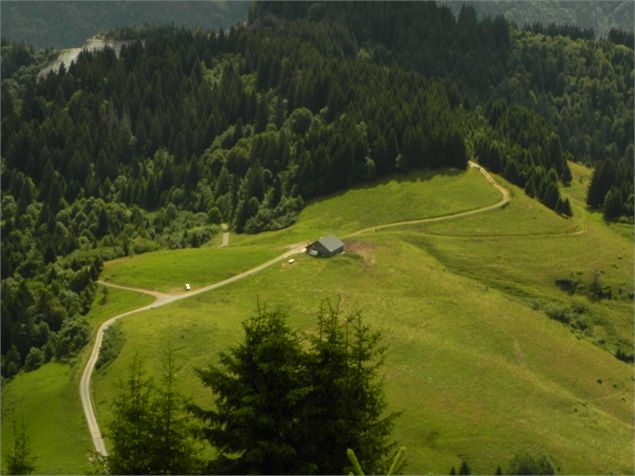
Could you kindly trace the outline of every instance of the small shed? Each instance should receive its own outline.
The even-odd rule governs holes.
[[[306,249],[307,253],[312,256],[331,257],[343,251],[344,249],[344,243],[340,239],[333,235],[328,235],[308,245]]]

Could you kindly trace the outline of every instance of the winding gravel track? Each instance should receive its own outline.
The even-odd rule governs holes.
[[[83,409],[95,449],[100,454],[106,456],[107,452],[95,413],[94,407],[90,392],[91,379],[99,354],[103,340],[104,333],[108,327],[122,318],[169,304],[179,300],[186,299],[216,289],[257,273],[291,256],[304,252],[305,245],[294,245],[291,249],[283,254],[256,267],[219,282],[188,292],[177,294],[166,294],[155,291],[112,284],[98,280],[99,284],[115,288],[143,293],[154,297],[155,301],[151,304],[122,313],[113,317],[101,324],[97,331],[94,345],[80,381],[80,395]],[[495,204],[480,208],[437,217],[396,222],[365,228],[346,236],[351,237],[392,227],[415,224],[438,222],[487,212],[505,206],[510,200],[510,192],[501,185],[482,167],[470,160],[469,166],[478,169],[485,177],[501,194],[501,200]],[[222,246],[228,246],[229,232],[225,231]]]
[[[303,253],[304,245],[293,248],[285,253],[256,267],[219,282],[189,292],[178,294],[167,294],[154,291],[112,284],[102,281],[98,281],[99,284],[115,288],[143,293],[155,297],[155,301],[148,305],[125,312],[115,316],[102,323],[97,332],[94,345],[80,381],[80,396],[83,409],[95,450],[103,456],[107,456],[107,451],[104,442],[96,417],[93,403],[90,392],[91,379],[100,351],[105,331],[114,323],[120,319],[137,313],[157,308],[180,300],[189,298],[229,284],[254,274],[272,265],[293,255]]]

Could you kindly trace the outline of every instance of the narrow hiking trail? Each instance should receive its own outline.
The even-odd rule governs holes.
[[[257,273],[287,258],[304,252],[305,244],[295,244],[289,246],[289,251],[260,265],[221,281],[194,290],[176,294],[168,294],[150,290],[119,285],[102,281],[97,282],[102,285],[145,294],[155,297],[155,301],[151,304],[124,312],[113,317],[102,323],[97,330],[94,344],[81,378],[79,391],[83,409],[95,450],[100,454],[106,456],[107,452],[102,434],[98,424],[90,391],[91,378],[99,355],[105,331],[115,322],[125,317],[141,312],[157,308],[180,300],[187,299],[232,283]],[[395,222],[368,227],[344,236],[345,239],[394,227],[437,222],[485,213],[506,206],[511,200],[510,192],[493,178],[482,166],[470,161],[468,166],[478,169],[490,184],[501,193],[501,200],[494,204],[480,208],[435,217]],[[223,228],[223,238],[221,247],[228,246],[229,242],[229,232],[226,224]],[[575,234],[582,233],[582,229],[571,233]]]
[[[221,247],[225,247],[229,246],[229,239],[230,235],[229,228],[228,224],[224,223],[221,226],[223,231],[222,238],[222,242],[220,246]]]

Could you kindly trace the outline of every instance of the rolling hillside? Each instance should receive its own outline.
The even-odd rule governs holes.
[[[346,239],[347,253],[326,261],[300,256],[292,266],[284,262],[229,286],[123,320],[126,341],[119,358],[94,375],[93,396],[102,428],[107,428],[112,398],[134,355],[143,357],[151,374],[160,370],[163,350],[169,339],[175,346],[182,391],[198,403],[210,405],[211,400],[192,370],[215,360],[218,351],[241,338],[241,322],[254,310],[256,300],[290,307],[293,327],[307,329],[322,298],[340,299],[345,310],[361,309],[372,326],[383,329],[389,350],[385,371],[389,408],[403,412],[393,436],[408,449],[409,473],[444,473],[465,459],[475,473],[491,473],[521,450],[550,455],[560,474],[632,473],[632,367],[613,357],[616,344],[632,345],[632,245],[623,231],[574,205],[576,216],[567,220],[525,196],[520,189],[506,183],[512,194],[512,204],[500,210],[433,224],[391,228]],[[201,248],[197,260],[209,259],[209,278],[201,268],[194,271],[202,284],[222,277],[220,252],[239,258],[242,249],[254,252],[236,267],[250,267],[261,250],[263,263],[274,251],[330,231],[345,235],[360,228],[412,218],[436,216],[495,203],[500,195],[474,170],[463,173],[399,177],[310,203],[292,228],[255,235],[232,235],[229,249]],[[20,375],[2,391],[21,395],[47,384],[50,403],[67,402],[60,410],[67,424],[59,426],[60,416],[54,412],[33,412],[36,402],[24,397],[20,403],[32,435],[35,454],[40,454],[38,472],[56,473],[78,471],[90,446],[75,395],[82,360],[70,366],[47,364],[30,374]],[[134,258],[135,269],[126,260],[107,264],[104,276],[127,284],[172,290],[172,282],[184,280],[178,261],[189,267],[188,251],[172,251],[173,261],[166,267],[166,253],[151,253]],[[553,280],[573,272],[587,282],[597,268],[614,291],[613,300],[594,301],[579,293],[570,296],[556,286]],[[132,294],[110,290],[106,304],[99,304],[103,293],[98,291],[91,317],[93,326],[123,309],[140,306]],[[548,318],[546,311],[553,307],[578,306],[591,331],[581,330]],[[573,185],[565,191],[575,202],[589,170],[572,165]],[[54,457],[47,448],[53,433],[60,446]],[[55,386],[44,377],[55,373],[59,376]],[[3,441],[10,431],[3,422]],[[143,270],[135,281],[133,269]],[[404,203],[413,204],[406,215]]]

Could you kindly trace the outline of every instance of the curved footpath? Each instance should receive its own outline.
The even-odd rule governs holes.
[[[97,283],[110,287],[147,294],[154,297],[155,301],[151,304],[122,313],[113,317],[101,324],[97,331],[94,345],[87,363],[84,369],[80,383],[80,395],[83,409],[95,449],[100,455],[107,456],[107,450],[96,417],[90,391],[91,378],[97,361],[106,329],[120,319],[130,315],[149,310],[198,295],[229,284],[259,272],[293,255],[299,254],[304,252],[305,247],[302,245],[294,247],[285,253],[256,267],[219,282],[189,292],[178,294],[167,294],[149,290],[117,285],[101,281]],[[505,206],[510,200],[510,192],[501,185],[482,167],[470,160],[469,166],[478,169],[495,188],[500,191],[502,198],[496,204],[480,208],[437,217],[396,222],[366,228],[348,235],[347,237],[357,236],[361,234],[398,226],[436,222],[458,218],[487,212]],[[225,231],[222,246],[227,246],[229,239],[229,233]]]

